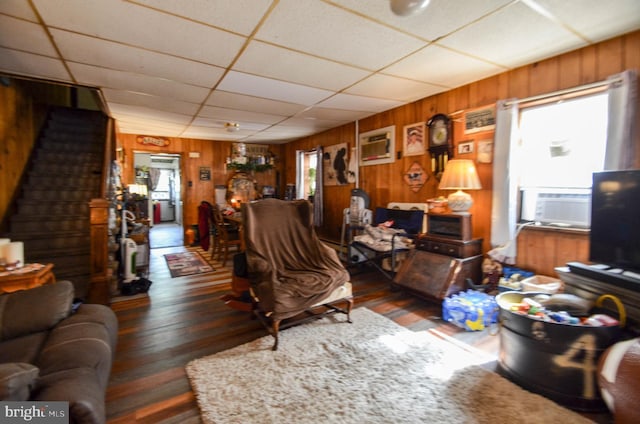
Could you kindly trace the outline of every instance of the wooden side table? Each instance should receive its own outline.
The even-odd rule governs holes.
[[[6,272],[0,272],[0,293],[7,293],[37,287],[46,284],[55,283],[55,277],[52,271],[53,265],[49,263],[45,265],[33,264],[27,264],[22,268],[16,271]]]

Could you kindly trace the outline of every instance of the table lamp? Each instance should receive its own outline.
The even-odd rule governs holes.
[[[448,206],[454,213],[467,213],[473,203],[471,196],[461,190],[466,190],[481,189],[482,187],[473,161],[466,159],[454,159],[448,161],[445,168],[439,185],[439,189],[446,190],[458,190],[448,196]]]

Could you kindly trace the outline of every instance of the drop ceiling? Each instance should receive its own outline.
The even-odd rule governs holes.
[[[425,12],[408,18],[393,15],[387,0],[0,0],[0,73],[98,88],[111,115],[123,133],[260,143],[283,143],[310,135],[533,62],[592,44],[640,28],[640,0],[432,0]],[[232,133],[225,130],[225,122],[239,123],[239,130]]]

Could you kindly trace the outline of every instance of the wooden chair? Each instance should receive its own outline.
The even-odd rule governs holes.
[[[222,262],[222,266],[225,266],[226,262],[229,257],[229,246],[236,246],[235,251],[239,251],[242,243],[239,228],[225,221],[218,205],[213,205],[212,212],[212,226],[213,230],[212,235],[213,240],[212,247],[211,259],[216,259]]]

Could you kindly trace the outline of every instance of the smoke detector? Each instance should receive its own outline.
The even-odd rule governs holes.
[[[225,125],[226,131],[230,132],[234,132],[239,131],[240,127],[239,123],[230,122],[226,122]]]

